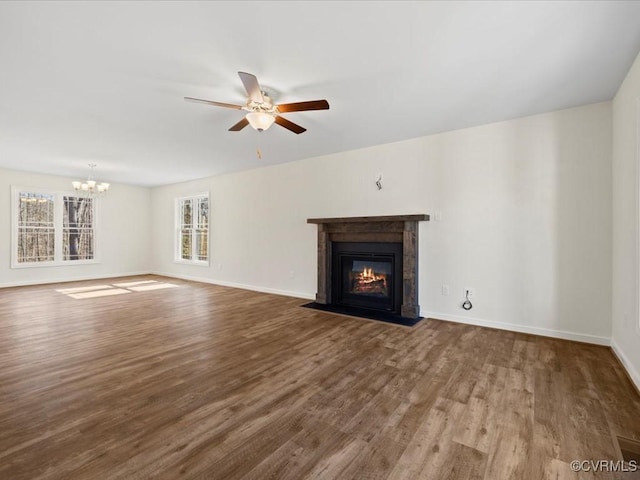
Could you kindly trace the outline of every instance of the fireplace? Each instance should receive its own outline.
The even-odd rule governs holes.
[[[306,222],[318,225],[318,289],[315,302],[305,305],[306,307],[411,325],[420,320],[418,300],[418,222],[430,220],[428,215],[400,215],[394,216],[335,218],[310,218]]]
[[[334,242],[332,246],[332,298],[334,304],[378,310],[399,315],[401,302],[402,258],[402,243],[346,242]]]

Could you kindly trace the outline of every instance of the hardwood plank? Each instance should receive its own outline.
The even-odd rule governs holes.
[[[450,439],[458,419],[464,409],[464,405],[459,403],[440,398],[436,402],[433,408],[428,411],[413,437],[400,458],[399,458],[389,476],[389,480],[400,480],[408,478],[416,479],[421,478],[443,478],[443,474],[450,465],[446,462],[450,460],[449,454],[453,444]]]
[[[529,476],[529,459],[531,455],[533,440],[533,421],[534,413],[533,390],[533,381],[525,372],[515,369],[509,369],[506,380],[504,403],[504,419],[501,429],[496,435],[496,439],[490,450],[490,455],[485,478],[533,478]]]
[[[504,424],[505,419],[503,407],[503,401],[505,390],[505,385],[508,371],[504,368],[489,364],[485,364],[483,370],[479,376],[480,381],[476,384],[461,421],[453,437],[454,441],[484,453],[489,453],[494,444],[496,436]]]
[[[450,452],[447,465],[444,472],[439,478],[445,478],[449,480],[481,480],[485,478],[485,474],[487,459],[487,455],[483,453],[464,445],[454,443]]]

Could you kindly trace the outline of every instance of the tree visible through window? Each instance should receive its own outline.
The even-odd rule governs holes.
[[[20,192],[18,204],[18,224],[17,259],[18,263],[33,262],[45,262],[54,260],[55,244],[54,208],[55,204],[55,195],[46,194]]]
[[[177,244],[176,259],[180,261],[201,262],[208,262],[209,258],[209,202],[208,193],[191,197],[179,198],[176,201],[177,217]]]
[[[94,258],[93,225],[93,199],[89,198],[75,197],[64,196],[63,221],[63,260],[89,260]]]
[[[13,193],[14,222],[13,266],[47,263],[55,265],[95,259],[95,200],[87,197],[66,195],[61,193],[40,192],[14,188]]]

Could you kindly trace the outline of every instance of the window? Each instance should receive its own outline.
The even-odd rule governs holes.
[[[35,189],[12,187],[13,226],[12,243],[12,267],[62,265],[91,262],[95,260],[95,205],[93,199],[71,195],[59,192],[41,191]]]
[[[94,246],[93,235],[94,231],[93,222],[93,199],[89,198],[64,196],[63,221],[63,260],[67,261],[78,260],[90,260],[94,258]]]
[[[24,192],[20,192],[18,206],[17,239],[17,263],[54,262],[55,248],[55,232],[54,213],[55,195]]]
[[[176,199],[176,261],[207,265],[209,261],[209,195],[207,193]]]

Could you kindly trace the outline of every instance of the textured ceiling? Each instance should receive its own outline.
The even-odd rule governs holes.
[[[0,167],[75,177],[88,174],[88,162],[97,163],[96,175],[100,180],[148,186],[165,184],[400,140],[611,99],[640,49],[640,2],[525,1],[469,2],[265,2],[143,2],[0,2]],[[183,101],[186,96],[242,104],[246,98],[237,71],[253,72],[278,104],[326,98],[332,107],[327,111],[289,113],[284,116],[309,130],[298,136],[276,125],[261,134],[248,127],[237,133],[226,131],[242,117],[242,112]]]

